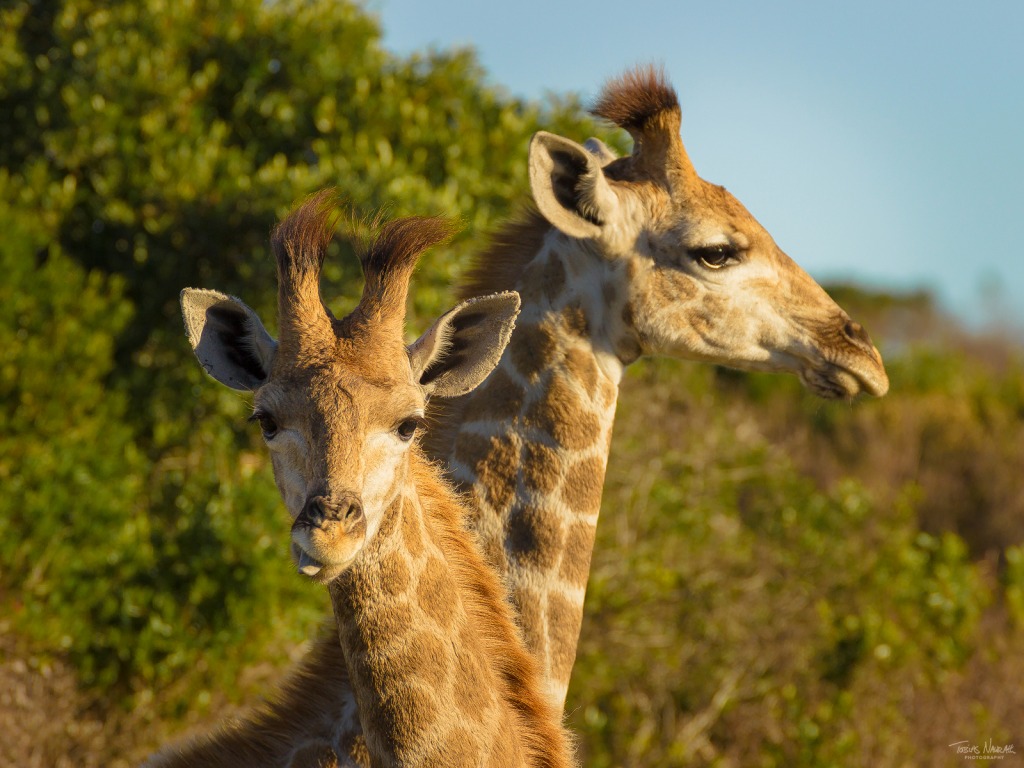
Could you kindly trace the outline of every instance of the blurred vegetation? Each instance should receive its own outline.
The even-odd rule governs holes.
[[[248,401],[206,380],[184,342],[176,296],[186,284],[238,294],[273,322],[274,282],[265,242],[272,223],[303,195],[325,185],[338,185],[355,212],[439,213],[461,217],[465,235],[423,262],[411,306],[416,323],[442,309],[479,238],[526,196],[526,143],[539,127],[582,139],[594,133],[622,147],[624,139],[590,123],[571,96],[524,103],[489,82],[469,50],[398,57],[383,50],[375,18],[351,2],[102,2],[5,3],[0,15],[0,370],[0,690],[12,669],[71,676],[77,697],[22,702],[12,716],[0,694],[0,724],[25,722],[23,707],[35,706],[61,727],[31,754],[0,754],[10,764],[118,765],[137,760],[162,739],[264,692],[310,636],[326,605],[323,594],[294,578],[285,553],[285,522],[261,444],[244,424]],[[635,365],[624,384],[581,648],[568,705],[587,765],[945,765],[954,739],[1013,741],[1024,718],[1019,681],[1024,677],[1024,499],[1017,474],[1024,463],[1024,370],[1019,349],[1002,338],[966,334],[924,294],[891,296],[835,285],[831,292],[880,339],[892,378],[892,394],[879,402],[824,404],[801,392],[796,380],[659,361]],[[357,266],[341,241],[328,263],[326,294],[341,312],[358,293]]]

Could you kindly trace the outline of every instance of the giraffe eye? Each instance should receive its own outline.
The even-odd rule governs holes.
[[[416,431],[421,425],[421,419],[414,417],[403,421],[396,427],[396,432],[401,440],[406,442],[412,439]]]
[[[737,253],[737,249],[730,245],[724,244],[714,245],[692,249],[690,253],[693,258],[698,261],[704,266],[711,269],[720,269],[726,266],[731,262],[736,260]]]
[[[275,436],[279,429],[276,421],[273,416],[265,412],[258,411],[252,415],[249,420],[258,422],[260,426],[264,439],[269,440]]]

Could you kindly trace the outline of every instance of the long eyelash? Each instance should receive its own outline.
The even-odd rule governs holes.
[[[722,254],[730,258],[734,258],[739,252],[738,248],[728,245],[719,245],[702,247],[691,249],[690,253],[695,256],[708,255],[715,255]]]

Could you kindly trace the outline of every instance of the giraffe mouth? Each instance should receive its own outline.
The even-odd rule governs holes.
[[[855,368],[834,363],[828,363],[820,367],[808,367],[799,371],[798,375],[804,386],[816,395],[825,399],[851,399],[862,393],[877,397],[883,396],[888,391],[888,378],[883,371],[862,371]]]
[[[314,558],[296,542],[292,542],[292,554],[297,566],[297,569],[299,573],[309,577],[314,577],[320,573],[324,568],[324,564]]]

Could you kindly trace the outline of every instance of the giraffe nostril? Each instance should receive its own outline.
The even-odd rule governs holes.
[[[362,517],[363,512],[361,504],[358,499],[350,498],[342,502],[339,511],[343,519],[347,522],[354,522],[358,520]]]
[[[323,496],[316,496],[308,499],[304,505],[301,515],[310,525],[317,526],[321,525],[326,515],[324,500]]]
[[[845,323],[843,327],[844,334],[847,338],[856,343],[870,346],[872,343],[869,335],[865,329],[860,324],[850,320]]]

